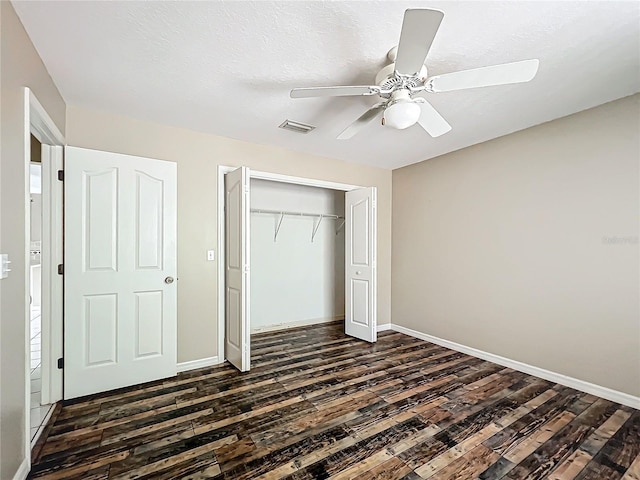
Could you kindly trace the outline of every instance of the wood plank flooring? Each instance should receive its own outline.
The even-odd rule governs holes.
[[[31,478],[72,480],[133,479],[283,479],[294,480],[321,479],[463,479],[640,480],[640,411],[394,332],[382,332],[376,345],[345,337],[340,322],[252,336],[252,371],[242,374],[227,365],[183,373],[177,377],[68,402],[59,407],[35,449]]]

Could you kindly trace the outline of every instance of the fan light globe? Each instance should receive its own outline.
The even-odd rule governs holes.
[[[397,129],[405,129],[417,123],[420,117],[421,109],[419,105],[410,101],[408,102],[398,102],[391,105],[384,110],[384,125]]]

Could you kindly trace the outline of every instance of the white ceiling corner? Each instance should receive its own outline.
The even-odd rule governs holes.
[[[640,91],[640,3],[632,1],[610,2],[592,1],[463,1],[459,2],[391,1],[236,1],[232,2],[13,1],[13,5],[66,102],[155,122],[386,168],[397,168],[596,106]],[[373,124],[351,140],[339,141],[334,137],[376,101],[374,97],[289,99],[290,88],[372,83],[378,70],[385,64],[387,50],[397,44],[404,10],[408,8],[438,8],[446,13],[426,62],[431,75],[531,58],[541,59],[537,77],[530,83],[429,95],[429,100],[452,126],[454,130],[434,140],[417,125],[401,132]],[[304,136],[276,128],[287,118],[318,127]]]

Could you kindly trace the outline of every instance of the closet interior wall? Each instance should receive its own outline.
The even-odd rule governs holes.
[[[344,206],[344,192],[314,187],[256,179],[251,179],[251,242],[250,247],[251,265],[250,303],[252,332],[266,331],[344,319],[345,311],[344,265],[345,261]],[[343,218],[295,215],[291,212],[333,215]],[[278,212],[290,212],[282,217],[279,213],[262,213],[255,210],[266,210]]]

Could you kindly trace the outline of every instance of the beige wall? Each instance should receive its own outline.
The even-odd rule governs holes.
[[[264,171],[366,186],[376,186],[378,190],[378,323],[390,322],[391,240],[391,171],[338,161],[278,148],[254,144],[235,140],[69,106],[67,113],[67,143],[74,146],[148,157],[178,162],[178,361],[183,362],[217,355],[217,262],[206,262],[206,249],[217,249],[217,165],[244,166]],[[281,292],[284,299],[288,292]]]
[[[12,272],[9,278],[0,280],[0,420],[0,479],[11,479],[24,458],[25,437],[29,433],[24,431],[25,411],[26,306],[25,275],[25,237],[27,230],[25,219],[25,193],[28,183],[25,166],[23,88],[28,85],[60,129],[64,132],[65,122],[65,104],[32,45],[10,3],[0,2],[1,32],[0,36],[1,50],[0,78],[1,82],[0,183],[0,252],[10,254]]]
[[[639,224],[640,94],[414,165],[393,171],[393,230],[392,317],[395,324],[636,396],[640,395]]]

